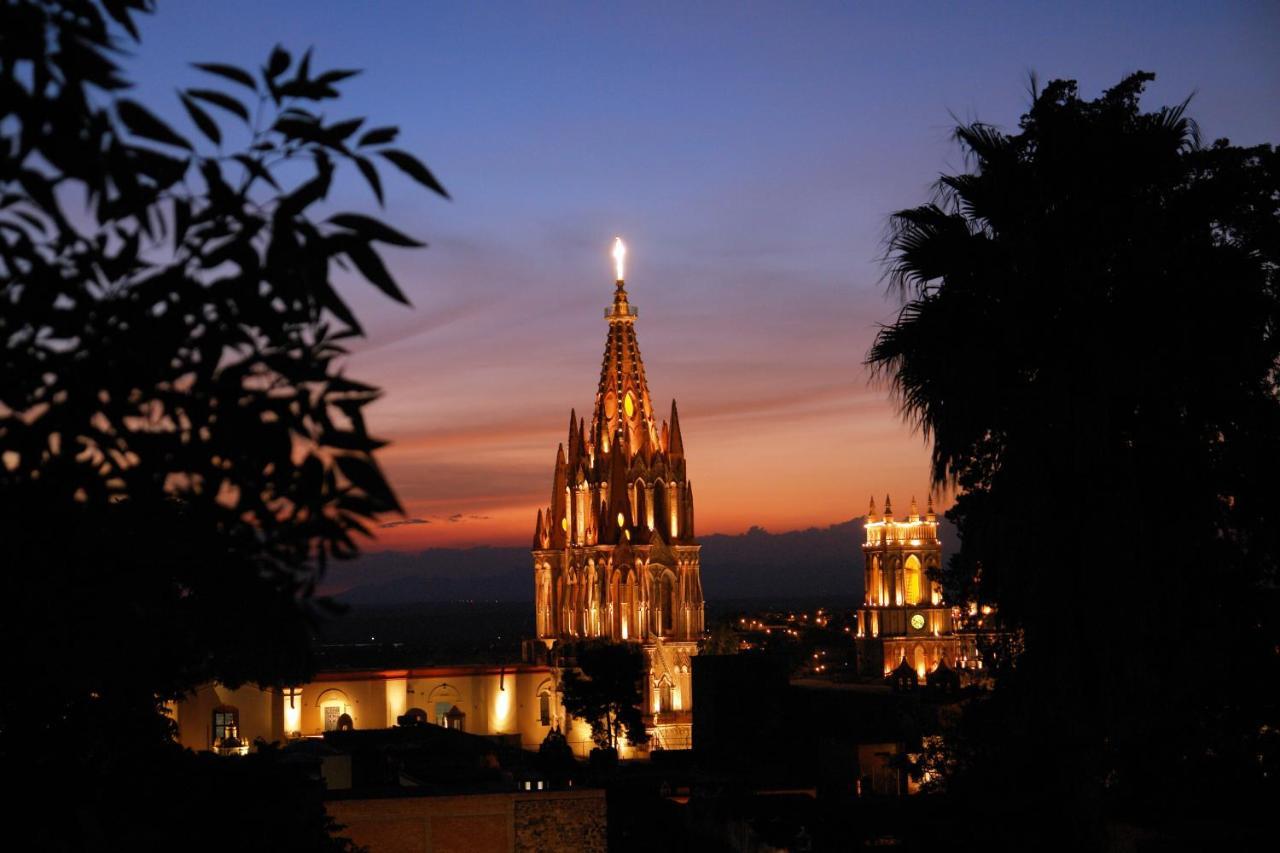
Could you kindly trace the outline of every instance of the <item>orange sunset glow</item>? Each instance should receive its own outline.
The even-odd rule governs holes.
[[[719,289],[689,287],[686,275],[665,274],[653,257],[663,248],[642,243],[628,247],[628,288],[640,314],[636,327],[655,408],[664,412],[677,399],[699,505],[699,532],[738,533],[755,524],[776,532],[844,521],[864,512],[869,494],[923,498],[927,490],[927,445],[897,414],[886,386],[872,382],[861,361],[877,324],[891,317],[894,307],[877,281],[846,294],[831,282],[828,300],[789,300],[785,289],[743,287],[727,301],[715,297]],[[610,253],[621,264],[620,255],[603,235],[593,253],[597,274],[563,282],[554,305],[534,296],[557,288],[513,286],[502,295],[440,289],[442,303],[419,311],[421,332],[397,316],[353,357],[353,371],[382,385],[389,392],[371,409],[371,427],[391,443],[379,456],[406,509],[404,518],[385,518],[372,550],[524,543],[530,538],[537,509],[547,503],[547,485],[558,444],[566,440],[570,408],[589,419],[607,327],[601,316],[612,292]],[[445,370],[415,370],[414,362],[449,365]],[[451,253],[448,244],[435,244],[432,260]]]

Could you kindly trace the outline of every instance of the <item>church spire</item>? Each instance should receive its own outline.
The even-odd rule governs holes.
[[[657,639],[684,644],[680,654],[693,654],[704,624],[692,485],[688,482],[681,427],[674,401],[669,424],[656,417],[635,332],[637,313],[629,300],[625,280],[625,246],[618,240],[613,242],[615,269],[612,303],[604,312],[608,332],[598,387],[589,419],[571,413],[567,440],[557,451],[550,503],[536,514],[533,553],[538,637],[553,650],[555,642],[570,642],[586,637],[654,643]],[[635,581],[612,584],[612,571],[626,567],[636,571]],[[648,690],[642,707],[657,705],[652,689]],[[671,584],[666,570],[676,574],[677,583]]]
[[[603,433],[611,444],[620,426],[625,426],[629,446],[633,452],[641,448],[643,433],[650,433],[651,439],[656,436],[656,422],[634,326],[637,315],[636,309],[629,302],[623,277],[625,248],[620,239],[615,241],[614,253],[617,277],[612,306],[604,312],[609,326],[598,389],[593,409],[592,434]]]

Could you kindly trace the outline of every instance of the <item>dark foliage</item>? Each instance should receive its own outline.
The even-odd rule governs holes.
[[[363,119],[330,120],[320,109],[353,70],[313,71],[309,52],[296,60],[277,47],[260,73],[202,63],[211,85],[177,94],[203,141],[186,137],[125,94],[129,87],[116,62],[148,0],[27,0],[0,5],[0,513],[6,678],[23,688],[0,693],[0,759],[15,776],[82,781],[89,811],[94,791],[133,781],[150,760],[158,774],[196,766],[174,755],[162,703],[203,682],[280,684],[304,677],[316,606],[308,597],[327,560],[350,557],[374,514],[399,508],[372,455],[381,444],[366,431],[363,412],[378,390],[341,374],[342,342],[361,329],[335,287],[335,270],[348,270],[399,302],[407,302],[374,245],[413,247],[421,243],[374,219],[353,212],[312,219],[344,163],[360,171],[381,200],[375,154],[442,196],[436,178],[411,155],[388,147],[395,128],[362,129]],[[68,824],[67,848],[113,844],[89,818]],[[114,827],[156,816],[137,808],[107,821]],[[221,813],[215,800],[202,819]]]
[[[638,644],[592,641],[576,645],[574,652],[576,667],[565,671],[563,680],[564,706],[569,714],[585,721],[591,726],[593,739],[600,749],[617,749],[620,736],[625,733],[626,740],[633,745],[642,745],[648,742],[641,706],[644,698],[643,681],[647,674],[648,664],[645,654]]]
[[[31,836],[20,849],[85,850],[168,850],[177,847],[202,851],[228,850],[357,851],[346,838],[333,837],[342,828],[325,813],[318,763],[302,761],[279,750],[266,747],[245,757],[230,759],[174,749],[163,753],[119,754],[109,777],[64,779],[61,788],[44,791],[46,805],[65,803],[61,813],[42,809],[24,817],[16,836]]]
[[[552,784],[565,787],[578,773],[577,761],[565,736],[557,725],[549,731],[539,747],[536,765]]]
[[[1274,491],[1280,474],[1280,277],[1280,158],[1271,147],[1202,146],[1185,105],[1143,113],[1138,103],[1149,74],[1134,74],[1093,102],[1081,100],[1072,82],[1056,81],[1039,93],[1016,134],[973,123],[955,131],[973,171],[940,179],[937,202],[893,215],[889,275],[907,299],[898,320],[879,334],[868,361],[892,382],[905,412],[933,441],[934,481],[960,487],[953,511],[963,545],[943,577],[953,599],[987,602],[1024,643],[988,701],[973,703],[949,744],[947,791],[984,811],[974,830],[1006,841],[1022,830],[1085,847],[1127,823],[1166,841],[1197,820],[1216,821],[1214,832],[1243,832],[1258,803],[1275,796],[1278,728],[1276,575],[1280,510]],[[1049,543],[1044,537],[1050,520],[1079,535]]]

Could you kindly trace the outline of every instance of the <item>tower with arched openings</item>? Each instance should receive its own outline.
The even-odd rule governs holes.
[[[669,420],[660,420],[652,403],[635,330],[637,311],[629,302],[621,264],[620,240],[614,253],[619,262],[612,304],[604,314],[609,329],[590,423],[570,412],[567,441],[557,449],[549,505],[537,512],[532,548],[537,637],[550,652],[578,641],[598,638],[642,644],[650,664],[645,696],[648,727],[656,745],[673,748],[690,746],[692,697],[691,661],[704,626],[699,546],[694,536],[693,487],[687,476],[685,453],[676,404],[672,401]]]
[[[941,587],[933,578],[942,558],[937,519],[931,499],[922,517],[913,497],[907,518],[896,520],[890,498],[886,496],[883,514],[878,513],[873,497],[865,523],[864,562],[864,604],[857,614],[857,647],[860,671],[867,675],[890,675],[906,662],[921,682],[942,663],[955,668],[961,647],[960,639],[955,635],[951,605],[944,603]]]

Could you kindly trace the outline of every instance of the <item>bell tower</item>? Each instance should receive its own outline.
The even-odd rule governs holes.
[[[905,663],[922,683],[942,662],[954,669],[960,650],[960,640],[954,633],[951,607],[943,602],[941,586],[931,578],[941,564],[941,550],[937,518],[930,500],[923,518],[913,497],[906,519],[897,521],[890,498],[886,495],[883,514],[878,514],[873,497],[865,521],[864,564],[864,604],[857,614],[857,644],[860,671],[866,675],[889,675]]]
[[[619,238],[614,245],[616,275],[612,303],[603,313],[608,326],[603,359],[590,425],[571,411],[566,442],[557,447],[549,505],[537,512],[532,546],[537,635],[554,657],[557,647],[593,637],[642,644],[651,666],[646,686],[646,719],[655,743],[671,749],[690,746],[692,695],[691,661],[704,627],[704,605],[700,577],[700,547],[694,536],[693,489],[688,477],[677,407],[673,400],[668,421],[660,421],[653,406],[635,331],[638,312],[629,300],[624,277],[625,246]]]

